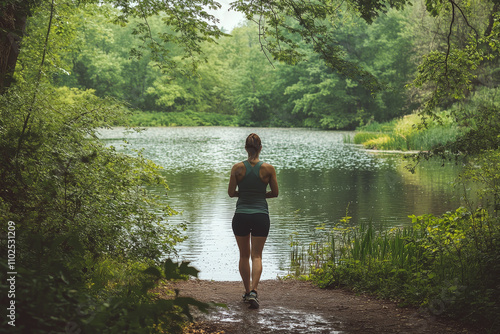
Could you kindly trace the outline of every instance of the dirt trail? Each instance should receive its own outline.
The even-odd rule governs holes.
[[[278,280],[262,281],[259,285],[259,298],[261,307],[257,310],[248,309],[248,304],[241,302],[242,286],[241,282],[221,282],[197,280],[176,283],[175,287],[180,289],[180,296],[190,296],[202,301],[227,304],[227,309],[217,308],[207,315],[197,314],[196,317],[198,330],[192,333],[236,333],[240,334],[267,333],[407,333],[479,333],[469,328],[461,327],[454,322],[419,314],[416,309],[400,308],[393,302],[379,300],[342,290],[320,289],[307,282],[288,280],[284,281]]]

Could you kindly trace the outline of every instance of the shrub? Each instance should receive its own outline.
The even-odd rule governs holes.
[[[20,333],[41,333],[78,329],[88,333],[106,333],[127,332],[142,333],[161,332],[157,326],[161,324],[169,330],[176,330],[189,315],[187,305],[192,304],[204,309],[204,304],[184,299],[160,300],[149,292],[160,277],[157,270],[143,271],[149,267],[159,266],[163,257],[174,252],[174,246],[181,238],[179,228],[168,225],[167,218],[175,213],[165,202],[161,191],[149,192],[150,186],[166,191],[168,187],[159,167],[138,153],[134,156],[118,153],[111,147],[107,147],[96,137],[97,128],[111,125],[123,116],[124,108],[113,100],[96,98],[91,91],[57,89],[41,84],[35,87],[25,84],[22,88],[14,87],[0,98],[0,217],[2,232],[6,232],[10,224],[15,226],[15,269],[18,273],[16,280],[16,327],[8,327]],[[3,260],[0,274],[2,289],[6,286],[7,267]],[[171,265],[161,272],[167,279],[173,269]],[[0,243],[1,249],[7,249],[8,240],[2,237]],[[181,268],[189,274],[195,273],[184,264]],[[7,301],[7,294],[2,294],[2,304]],[[2,326],[7,326],[5,317]]]

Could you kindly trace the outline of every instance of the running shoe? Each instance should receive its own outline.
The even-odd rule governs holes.
[[[250,293],[244,293],[242,296],[243,302],[249,302]]]
[[[252,309],[258,309],[259,307],[259,302],[257,296],[257,292],[254,290],[252,290],[249,294],[247,301],[248,301],[250,305],[249,308]]]

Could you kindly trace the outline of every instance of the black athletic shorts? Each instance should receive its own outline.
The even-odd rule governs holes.
[[[246,236],[250,234],[257,237],[267,237],[269,233],[270,225],[270,219],[268,214],[262,213],[249,214],[239,213],[235,213],[232,222],[232,227],[233,231],[236,236]]]

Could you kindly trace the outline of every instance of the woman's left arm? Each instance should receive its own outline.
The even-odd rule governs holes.
[[[277,178],[275,168],[271,165],[269,165],[270,178],[269,179],[269,184],[271,191],[267,192],[266,194],[266,198],[271,198],[278,197],[279,192]]]

